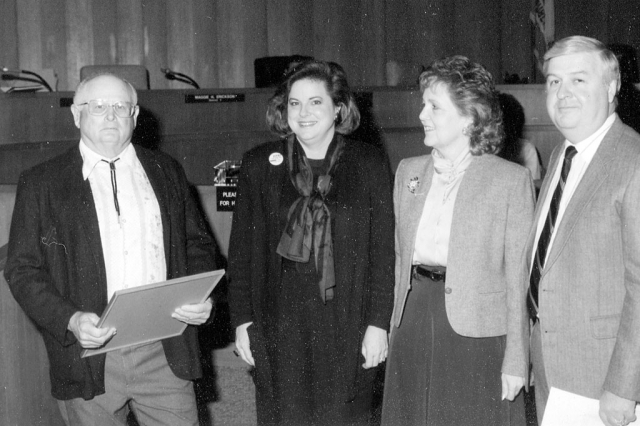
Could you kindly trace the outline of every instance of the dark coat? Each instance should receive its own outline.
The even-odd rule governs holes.
[[[104,392],[104,354],[80,359],[81,346],[67,326],[72,315],[78,311],[92,312],[101,315],[107,304],[107,283],[97,215],[89,182],[82,177],[82,157],[77,146],[60,155],[23,173],[19,181],[11,228],[5,276],[17,301],[41,331],[49,357],[52,394],[55,398],[63,400],[81,397],[89,399]],[[164,154],[136,147],[136,153],[147,175],[160,206],[168,279],[209,271],[215,268],[214,256],[216,245],[192,196],[183,169],[175,160]],[[181,336],[164,340],[163,344],[169,365],[176,376],[186,380],[201,377],[200,357],[196,328],[189,325]]]
[[[345,356],[342,364],[336,366],[344,379],[336,391],[342,393],[346,402],[355,396],[363,374],[361,348],[363,335],[369,325],[388,330],[393,305],[394,227],[392,196],[392,176],[385,156],[375,147],[348,139],[332,179],[333,185],[326,202],[331,212],[336,281],[335,298],[330,303],[337,303],[339,331]],[[229,302],[233,327],[249,322],[254,324],[248,329],[252,353],[256,363],[255,379],[258,395],[258,412],[261,412],[261,401],[267,402],[272,395],[274,380],[287,381],[270,368],[268,354],[278,342],[274,340],[281,282],[281,257],[275,252],[286,222],[286,212],[299,195],[291,182],[287,168],[286,160],[286,140],[262,144],[244,154],[239,180],[229,251]]]

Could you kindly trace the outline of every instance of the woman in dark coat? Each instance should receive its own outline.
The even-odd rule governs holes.
[[[283,138],[257,147],[244,154],[239,180],[229,253],[229,299],[232,323],[236,328],[236,347],[241,357],[255,368],[258,424],[367,424],[371,413],[373,382],[378,365],[387,358],[387,331],[393,304],[394,224],[392,205],[392,177],[384,154],[372,146],[345,138],[359,125],[359,113],[349,90],[344,71],[337,64],[312,61],[295,68],[270,100],[267,116],[268,125]]]

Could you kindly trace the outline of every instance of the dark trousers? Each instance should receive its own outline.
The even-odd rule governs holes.
[[[536,408],[538,424],[541,425],[550,390],[546,378],[542,350],[542,346],[539,322],[533,326],[530,345],[531,359],[533,372],[535,392]]]

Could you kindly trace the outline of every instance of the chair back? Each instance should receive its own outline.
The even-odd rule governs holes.
[[[127,81],[137,90],[146,90],[150,89],[148,71],[144,66],[140,65],[88,65],[90,66],[85,66],[80,69],[80,77],[81,81],[96,74],[110,73]]]

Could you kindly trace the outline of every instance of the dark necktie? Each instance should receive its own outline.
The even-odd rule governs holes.
[[[118,199],[117,194],[117,185],[116,172],[115,163],[120,159],[118,158],[110,162],[106,160],[100,160],[110,165],[111,178],[111,182],[114,201],[115,208],[118,216],[118,221],[120,216],[120,211]]]
[[[538,288],[541,275],[545,262],[550,240],[554,232],[561,200],[566,180],[571,168],[572,159],[577,153],[576,149],[572,144],[566,148],[562,169],[559,180],[552,197],[544,226],[539,238],[530,277],[530,283],[527,300],[527,305],[531,318],[535,321],[537,320],[538,306]]]

